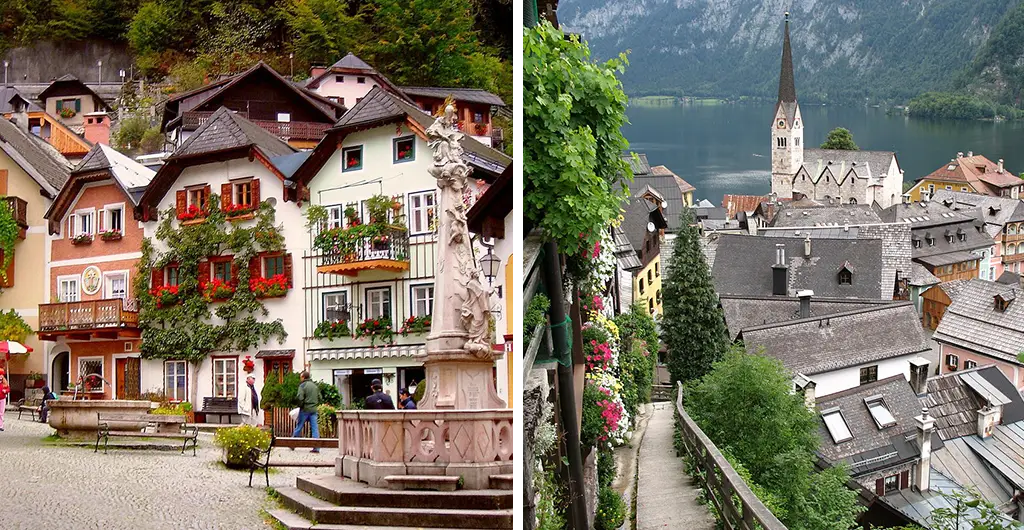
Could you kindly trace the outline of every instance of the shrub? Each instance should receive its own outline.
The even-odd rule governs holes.
[[[616,530],[621,527],[625,519],[625,504],[621,496],[615,491],[609,487],[601,487],[599,493],[597,510],[594,523],[596,530]]]
[[[609,487],[617,476],[617,469],[613,451],[609,449],[603,449],[598,453],[597,460],[597,474],[599,487]]]
[[[525,344],[529,344],[532,340],[534,331],[537,326],[545,322],[545,317],[550,307],[550,301],[544,294],[536,294],[530,301],[524,316],[523,327]]]
[[[217,430],[214,439],[214,444],[227,450],[227,467],[241,467],[247,465],[249,452],[255,448],[264,448],[270,445],[270,434],[256,426],[250,425],[243,425],[236,427]]]
[[[320,393],[321,403],[323,405],[328,405],[336,409],[341,407],[342,401],[342,397],[338,389],[334,385],[320,381],[316,381]]]
[[[426,385],[426,381],[424,380],[419,382],[416,386],[416,390],[412,396],[414,402],[419,404],[425,395]]]
[[[287,374],[280,383],[271,380],[266,383],[261,393],[261,408],[268,410],[274,407],[293,408],[299,406],[297,394],[300,378],[298,373],[292,372]]]
[[[169,415],[187,415],[187,413],[192,411],[192,405],[188,402],[182,402],[174,405],[167,403],[162,403],[160,407],[152,410],[150,414]]]
[[[333,437],[326,434],[334,434],[336,430],[337,420],[337,408],[326,403],[320,405],[317,410],[318,414],[317,417],[320,434],[324,437]]]
[[[596,445],[599,438],[605,434],[606,428],[606,423],[601,414],[602,410],[598,402],[607,398],[594,384],[586,384],[584,389],[583,396],[582,418],[580,436],[581,447],[585,450]]]

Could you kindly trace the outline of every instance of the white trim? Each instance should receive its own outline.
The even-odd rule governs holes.
[[[126,203],[123,202],[119,203],[105,204],[102,209],[103,213],[102,223],[101,225],[104,230],[109,229],[107,221],[108,221],[107,216],[111,209],[118,208],[121,210],[120,221],[122,235],[125,231],[126,211]]]
[[[389,282],[380,282],[382,283],[364,285],[359,289],[360,293],[360,307],[364,309],[363,313],[360,317],[359,324],[369,318],[370,306],[369,301],[367,297],[368,291],[375,290],[387,289],[390,294],[389,304],[391,314],[387,316],[391,321],[393,330],[397,329],[396,324],[396,290],[393,284]]]
[[[79,223],[75,222],[79,216],[89,215],[91,216],[90,229],[88,234],[94,236],[97,232],[97,211],[95,207],[87,208],[75,210],[68,218],[72,221],[70,235],[73,238],[79,235],[85,235],[85,232],[79,233],[78,229]]]
[[[61,275],[57,277],[57,298],[61,303],[81,301],[82,290],[81,279],[81,274],[73,274],[71,275]],[[66,281],[74,281],[76,286],[77,296],[78,299],[73,301],[65,300],[61,300],[61,284]]]
[[[130,275],[129,270],[115,270],[111,271],[104,271],[101,275],[101,283],[102,281],[101,289],[103,292],[103,298],[108,299],[112,298],[108,290],[108,276],[123,275],[125,280],[125,296],[124,300],[128,299],[131,292],[130,281],[129,283]]]
[[[434,202],[433,204],[434,216],[436,220],[438,215],[439,199],[435,189],[429,189],[420,191],[413,191],[406,193],[405,197],[407,209],[406,218],[406,223],[409,229],[409,235],[420,235],[432,233],[429,220],[424,213],[424,220],[426,223],[426,230],[416,232],[413,228],[413,204],[412,197],[415,195],[424,195],[432,193]],[[424,211],[427,209],[424,205]]]
[[[110,262],[114,261],[129,260],[137,259],[143,257],[141,252],[128,253],[104,256],[71,259],[67,260],[54,261],[49,263],[49,267],[54,267],[80,265],[86,265]]]
[[[349,287],[343,287],[339,289],[328,291],[324,291],[320,293],[320,307],[318,323],[327,320],[326,315],[326,297],[332,295],[344,293],[346,302],[349,310],[349,315],[348,324],[350,327],[350,331],[353,326],[353,317],[351,309],[353,305],[352,294],[352,289]]]
[[[415,282],[410,281],[408,284],[408,303],[407,301],[408,316],[415,316],[415,306],[416,300],[413,294],[414,290],[418,287],[422,287],[426,286],[431,287],[436,294],[436,287],[434,282],[419,281]],[[436,302],[432,292],[431,297],[431,309],[430,314],[432,314],[434,306]]]

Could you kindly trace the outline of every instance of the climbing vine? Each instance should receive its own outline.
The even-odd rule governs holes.
[[[287,335],[281,320],[263,321],[268,313],[260,298],[249,288],[251,277],[249,263],[259,252],[284,250],[284,242],[280,227],[275,225],[274,208],[266,202],[261,203],[255,214],[255,223],[247,227],[238,221],[229,221],[219,207],[219,198],[215,194],[209,199],[213,206],[203,222],[175,225],[176,211],[172,206],[162,214],[155,238],[166,246],[166,251],[159,252],[149,238],[144,239],[134,289],[140,303],[140,326],[142,330],[142,357],[148,359],[179,359],[198,365],[213,351],[242,351],[262,345],[276,337],[281,344]],[[203,260],[225,254],[233,255],[234,283],[240,287],[223,300],[204,296],[199,277],[199,264]],[[149,285],[152,269],[162,269],[171,264],[178,265],[178,284],[173,303],[157,303],[167,299]]]
[[[0,263],[0,276],[6,283],[7,279],[6,271],[14,257],[14,246],[19,237],[20,229],[14,217],[14,213],[7,202],[0,200],[0,250],[2,250],[3,258],[2,263]]]

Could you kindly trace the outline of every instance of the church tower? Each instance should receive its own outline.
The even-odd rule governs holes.
[[[778,99],[771,128],[772,178],[772,193],[779,198],[791,197],[793,192],[793,177],[803,164],[803,123],[797,102],[793,66],[789,27],[789,13],[786,11],[782,59],[779,83]],[[811,190],[796,190],[809,194]]]

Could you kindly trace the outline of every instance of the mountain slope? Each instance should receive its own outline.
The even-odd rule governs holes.
[[[783,13],[790,10],[798,95],[802,101],[861,101],[865,98],[908,99],[925,90],[950,88],[957,73],[972,61],[996,25],[1019,0],[819,0],[561,0],[558,19],[566,30],[583,34],[598,57],[609,57],[630,48],[630,65],[623,79],[628,93],[680,93],[690,95],[775,97],[781,48]]]
[[[958,80],[957,86],[985,99],[1014,106],[1020,109],[1022,102],[1021,92],[1024,87],[1024,3],[1020,3],[1003,17],[995,27],[990,37],[978,53],[974,61]]]

